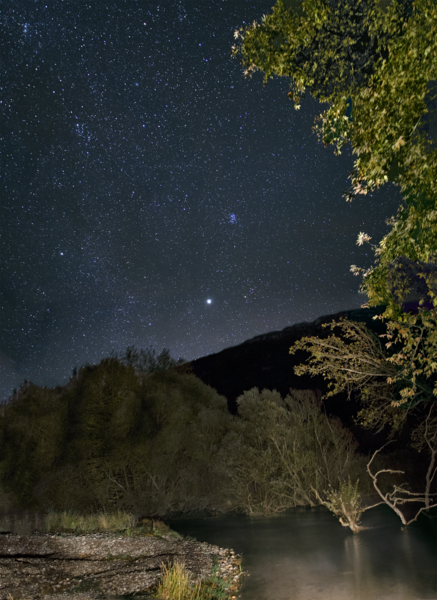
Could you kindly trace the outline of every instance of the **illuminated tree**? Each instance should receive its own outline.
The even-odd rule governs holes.
[[[299,365],[294,368],[297,375],[308,373],[314,376],[322,374],[326,380],[331,380],[328,384],[329,392],[323,397],[329,397],[346,390],[349,398],[353,389],[358,391],[365,407],[358,415],[361,424],[367,427],[374,427],[379,431],[387,424],[391,425],[394,431],[400,428],[404,422],[408,411],[422,402],[436,401],[437,395],[437,337],[435,325],[437,318],[436,312],[424,312],[419,315],[410,315],[408,324],[387,323],[388,329],[391,333],[398,326],[400,330],[399,339],[393,339],[393,333],[387,334],[390,340],[386,346],[390,347],[394,345],[395,350],[391,356],[378,339],[364,324],[341,318],[339,323],[333,322],[321,326],[342,329],[342,337],[333,335],[325,339],[314,337],[304,337],[294,343],[289,352],[293,354],[298,350],[310,351],[309,365]],[[414,346],[405,345],[405,338],[414,340]],[[433,327],[428,326],[428,320],[433,322]],[[399,353],[399,341],[403,345]]]
[[[303,2],[278,0],[271,13],[259,22],[235,32],[237,43],[233,48],[233,56],[242,55],[246,76],[258,70],[264,72],[264,84],[273,75],[286,76],[291,80],[290,96],[298,110],[306,87],[321,101],[332,103],[331,107],[315,119],[322,124],[313,128],[325,144],[335,144],[338,155],[346,142],[351,142],[353,151],[358,156],[352,173],[353,193],[346,193],[346,200],[352,200],[355,194],[366,194],[391,180],[400,187],[407,204],[399,208],[397,216],[386,222],[394,227],[375,249],[376,266],[365,270],[352,265],[351,272],[364,275],[360,291],[369,295],[367,306],[387,305],[382,317],[399,324],[399,338],[405,341],[404,353],[398,353],[398,359],[414,366],[419,358],[413,353],[417,343],[414,334],[416,323],[405,307],[408,295],[414,287],[399,267],[399,261],[409,261],[418,267],[427,292],[419,299],[420,306],[433,312],[437,304],[437,273],[433,262],[437,254],[437,152],[429,138],[430,122],[423,123],[430,109],[436,119],[435,100],[437,96],[433,81],[437,79],[437,5],[431,0],[380,2],[373,0],[307,0]],[[422,325],[430,329],[428,336],[432,348],[435,338],[435,317],[426,318],[420,315]],[[433,372],[435,352],[422,359],[428,364],[428,369],[413,368],[421,374]],[[358,245],[371,239],[366,233],[359,233]]]
[[[358,421],[362,426],[380,431],[387,425],[391,426],[390,437],[402,428],[409,414],[416,417],[411,436],[412,448],[429,455],[424,492],[412,492],[404,488],[406,484],[394,485],[391,491],[382,491],[378,478],[381,474],[404,474],[404,471],[382,467],[374,474],[370,467],[379,450],[375,453],[366,467],[375,489],[385,503],[398,514],[405,526],[416,520],[421,511],[435,506],[437,495],[431,489],[437,470],[437,335],[436,331],[437,311],[424,311],[420,308],[419,315],[408,315],[406,324],[388,323],[388,329],[400,328],[400,337],[408,340],[402,351],[389,357],[378,339],[364,324],[343,319],[322,326],[340,327],[343,331],[343,338],[334,335],[322,340],[317,337],[306,337],[299,340],[290,348],[290,355],[301,349],[311,353],[310,365],[297,365],[294,370],[297,375],[308,373],[314,376],[322,374],[325,378],[334,381],[328,384],[329,392],[323,397],[330,397],[346,389],[349,399],[352,390],[359,391],[364,407],[358,414]],[[356,488],[343,482],[343,488],[337,489],[320,501],[338,516],[341,522],[356,532],[360,531],[359,518],[363,510]],[[414,516],[408,520],[401,509],[407,504],[416,508]],[[389,348],[395,344],[394,340],[385,345]],[[427,320],[434,322],[431,327]]]
[[[221,449],[221,459],[232,479],[239,508],[250,514],[266,514],[280,512],[298,505],[316,505],[320,497],[324,497],[326,488],[338,488],[348,475],[356,480],[365,473],[365,459],[356,452],[357,445],[351,433],[343,427],[339,419],[328,417],[321,408],[320,392],[312,390],[291,390],[284,400],[276,390],[264,390],[260,393],[257,387],[244,392],[237,400],[239,417],[232,420]]]
[[[433,0],[418,0],[414,3],[393,1],[390,5],[373,0],[306,0],[296,12],[293,8],[296,4],[278,0],[271,14],[263,17],[262,24],[254,22],[251,27],[241,28],[235,32],[236,39],[241,39],[241,44],[233,46],[233,55],[242,54],[246,76],[257,70],[264,72],[264,82],[274,75],[290,77],[292,90],[289,95],[298,109],[306,86],[321,102],[332,102],[333,106],[317,118],[323,120],[322,133],[325,144],[336,143],[338,152],[347,141],[351,141],[355,155],[363,155],[355,164],[357,176],[354,182],[363,194],[385,183],[391,167],[396,162],[400,169],[408,165],[409,174],[402,186],[402,191],[406,190],[419,174],[424,175],[435,191],[435,181],[429,180],[435,165],[425,163],[430,157],[426,155],[423,137],[417,134],[417,128],[426,107],[425,99],[427,83],[437,78],[437,68],[433,59],[437,48],[437,9]],[[360,186],[364,179],[368,181],[368,188]]]
[[[335,0],[300,2],[296,0],[279,0],[273,9],[273,14],[264,17],[261,26],[254,22],[252,27],[237,30],[235,37],[243,40],[242,46],[233,48],[234,55],[241,50],[248,75],[258,69],[265,73],[264,84],[272,75],[288,76],[297,83],[297,92],[305,90],[299,84],[309,87],[312,95],[324,103],[353,88],[362,87],[373,73],[379,60],[387,60],[389,55],[387,44],[392,37],[402,34],[399,26],[396,32],[384,31],[369,33],[369,20],[373,18],[373,11],[382,10],[382,4],[377,0]],[[397,18],[408,18],[412,13],[411,7],[405,3],[399,9]],[[300,98],[291,92],[288,97]]]
[[[387,264],[399,256],[427,262],[437,250],[437,150],[433,150],[423,120],[437,95],[430,83],[437,79],[437,7],[433,0],[399,1],[388,2],[340,0],[307,0],[302,3],[278,0],[271,14],[263,17],[262,22],[236,31],[235,38],[241,42],[233,47],[233,56],[242,55],[245,74],[249,76],[257,70],[264,72],[264,82],[274,75],[291,77],[291,96],[298,110],[306,86],[319,101],[332,103],[331,107],[315,119],[322,122],[321,127],[315,126],[325,144],[336,144],[337,154],[349,140],[358,158],[352,176],[353,193],[346,193],[346,200],[352,200],[357,193],[366,194],[390,180],[400,186],[408,207],[400,207],[396,220],[392,219],[393,230],[381,242],[377,255],[378,266],[368,270],[361,289],[369,295],[369,305],[390,304],[386,317],[395,318],[394,302],[386,302],[388,293],[386,284]]]

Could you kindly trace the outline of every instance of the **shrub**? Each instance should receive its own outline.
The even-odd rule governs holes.
[[[298,505],[308,505],[313,506],[319,502],[314,489],[320,493],[330,487],[338,487],[348,474],[356,477],[365,472],[365,459],[355,452],[357,445],[351,433],[343,427],[338,419],[328,418],[321,409],[320,394],[310,390],[290,390],[290,394],[283,400],[277,391],[264,390],[260,393],[256,387],[237,398],[239,418],[232,421],[230,431],[225,437],[220,457],[227,466],[229,475],[234,483],[238,506],[246,512],[267,514],[282,511]]]

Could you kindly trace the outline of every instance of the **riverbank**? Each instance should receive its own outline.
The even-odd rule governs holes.
[[[0,521],[0,600],[90,600],[94,599],[105,600],[126,598],[134,594],[136,599],[157,598],[169,600],[176,596],[182,600],[236,600],[243,578],[241,559],[233,550],[201,542],[173,531],[161,520],[139,519],[123,513],[82,517],[78,515],[49,513],[45,516],[43,526],[26,535],[15,533],[20,523]],[[177,587],[178,596],[172,595]]]

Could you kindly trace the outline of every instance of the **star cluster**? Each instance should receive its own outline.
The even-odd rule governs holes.
[[[230,57],[234,29],[267,13],[272,5],[264,0],[183,0],[159,3],[130,0],[112,0],[108,2],[18,0],[4,7],[2,101],[2,342],[0,360],[3,398],[26,379],[41,385],[65,384],[75,365],[98,362],[112,351],[123,352],[127,346],[169,348],[172,355],[190,360],[239,343],[258,334],[341,310],[359,307],[367,298],[357,293],[360,281],[349,272],[351,263],[368,268],[375,260],[369,247],[356,246],[358,232],[368,232],[376,244],[390,229],[385,223],[402,201],[399,189],[391,185],[347,204],[342,196],[350,184],[354,157],[350,149],[335,157],[333,148],[323,148],[311,130],[315,115],[326,109],[308,93],[299,112],[287,98],[288,80],[276,78],[263,87],[261,74],[245,80],[241,65]]]

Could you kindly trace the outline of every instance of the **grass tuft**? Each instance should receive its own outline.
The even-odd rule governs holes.
[[[200,585],[198,584],[193,585],[190,581],[189,575],[184,567],[178,563],[177,563],[171,567],[162,564],[162,571],[163,575],[156,591],[156,596],[163,600],[200,600]]]
[[[206,580],[199,583],[194,583],[190,580],[190,576],[184,566],[176,562],[172,567],[168,567],[162,563],[162,578],[156,590],[155,596],[161,600],[225,600],[229,598],[230,590],[230,584],[216,576],[217,570],[217,566],[215,566],[212,576]]]

